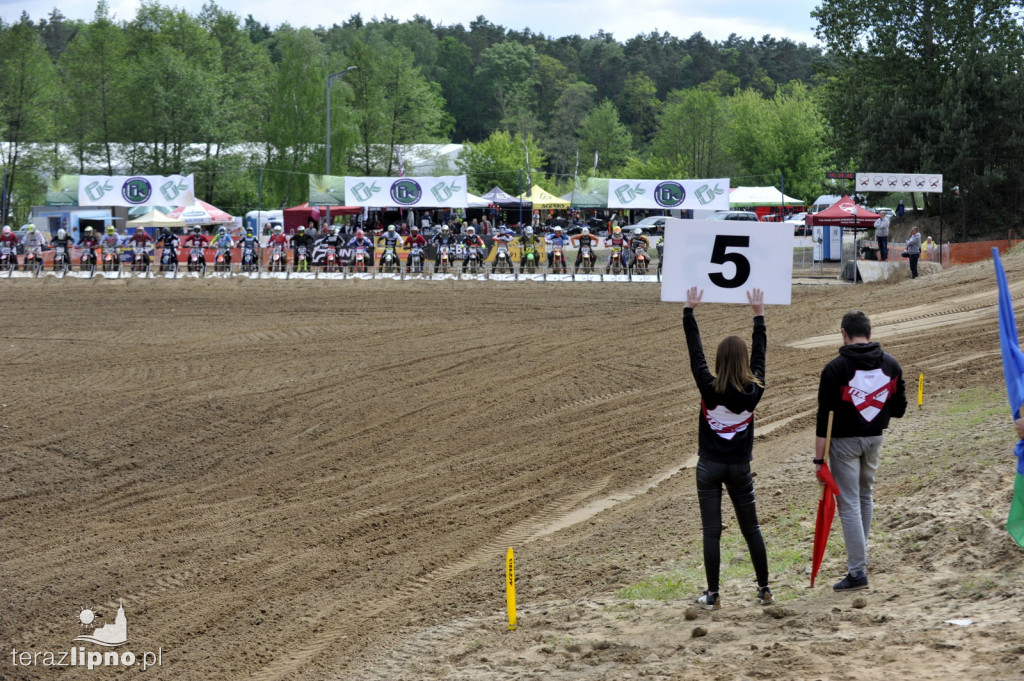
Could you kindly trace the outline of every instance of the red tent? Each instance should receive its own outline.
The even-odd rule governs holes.
[[[844,195],[841,199],[827,209],[807,216],[805,225],[843,226],[861,229],[868,229],[872,228],[881,215],[859,206],[848,196]]]
[[[318,222],[327,215],[327,206],[311,206],[307,201],[306,203],[283,210],[284,222],[284,231],[291,234],[301,225],[308,225],[310,218]],[[354,215],[361,214],[363,209],[360,207],[330,206],[330,212],[332,223],[335,216],[344,215]]]

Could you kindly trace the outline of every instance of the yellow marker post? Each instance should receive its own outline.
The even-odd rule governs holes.
[[[509,621],[508,630],[513,632],[517,626],[515,585],[514,553],[511,547],[507,550],[506,561],[506,595],[508,618]]]
[[[923,388],[924,378],[923,373],[919,375],[918,400],[918,407],[920,411],[923,403]]]

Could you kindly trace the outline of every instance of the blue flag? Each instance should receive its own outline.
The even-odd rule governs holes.
[[[1011,411],[1015,419],[1020,417],[1020,408],[1024,401],[1024,353],[1020,348],[1012,300],[1005,274],[997,248],[993,248],[993,260],[997,277],[998,291],[999,331],[1004,374]],[[1018,459],[1017,472],[1014,488],[1015,492],[1012,501],[1007,523],[1007,530],[1018,544],[1024,548],[1024,440],[1019,440],[1014,450]]]

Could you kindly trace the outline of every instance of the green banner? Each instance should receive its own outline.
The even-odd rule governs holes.
[[[79,205],[79,175],[63,175],[58,178],[49,182],[46,193],[45,201],[45,205],[50,206],[75,206]]]
[[[309,204],[316,206],[326,206],[330,205],[339,206],[345,206],[345,176],[339,176],[319,175],[309,174]]]
[[[571,207],[586,209],[608,208],[608,190],[609,180],[605,178],[589,178],[584,181],[577,179],[571,199]]]

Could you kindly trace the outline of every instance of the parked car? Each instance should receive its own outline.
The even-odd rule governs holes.
[[[871,209],[873,212],[885,215],[891,219],[896,216],[894,209],[886,207],[877,207]]]
[[[623,231],[630,233],[639,227],[646,236],[664,233],[665,220],[665,216],[655,216],[642,219],[636,224],[623,228]]]
[[[760,221],[756,213],[751,211],[743,211],[721,210],[710,215],[704,219],[711,220],[722,220],[745,221]]]
[[[784,222],[787,224],[792,224],[794,227],[794,236],[805,236],[810,235],[812,231],[811,227],[806,225],[806,219],[808,215],[806,212],[802,212],[789,215]]]

